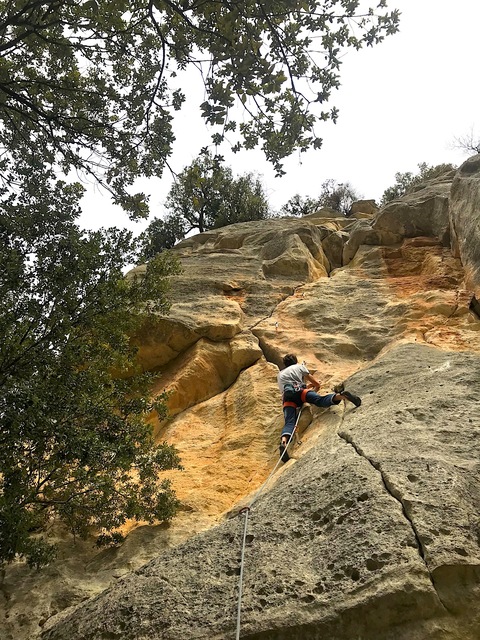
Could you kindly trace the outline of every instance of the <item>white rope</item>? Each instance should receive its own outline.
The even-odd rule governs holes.
[[[240,510],[238,514],[245,513],[244,529],[241,553],[239,583],[238,595],[237,614],[236,640],[240,640],[241,620],[241,612],[243,583],[244,563],[246,542],[248,521],[248,515],[251,508],[274,474],[278,467],[291,442],[296,431],[302,408],[300,408],[295,423],[293,431],[289,438],[284,450],[281,454],[275,466],[267,478],[254,495],[249,505]]]

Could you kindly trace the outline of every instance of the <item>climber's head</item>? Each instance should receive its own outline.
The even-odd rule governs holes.
[[[287,367],[297,363],[298,362],[297,357],[293,354],[288,354],[283,357],[283,362],[286,368]]]

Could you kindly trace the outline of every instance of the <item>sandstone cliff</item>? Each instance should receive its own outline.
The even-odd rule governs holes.
[[[359,410],[350,405],[325,410],[307,409],[301,419],[302,444],[293,450],[293,459],[278,470],[251,509],[246,549],[241,637],[253,639],[474,640],[480,637],[478,602],[480,586],[480,420],[477,401],[480,384],[480,323],[477,299],[480,294],[480,156],[473,157],[454,175],[445,175],[375,213],[356,213],[349,219],[325,210],[301,219],[279,219],[231,226],[186,239],[176,249],[185,273],[175,278],[172,314],[149,325],[138,338],[142,365],[162,372],[154,393],[170,390],[170,419],[162,423],[151,416],[157,438],[177,444],[186,470],[171,474],[184,509],[171,527],[144,527],[133,531],[121,549],[96,555],[82,570],[67,563],[50,568],[49,592],[19,567],[11,569],[3,583],[9,637],[33,636],[40,622],[42,640],[234,639],[243,516],[230,517],[262,484],[276,463],[282,416],[275,380],[283,353],[294,351],[315,373],[325,393],[341,381],[364,398]],[[105,592],[54,617],[50,616],[106,586],[112,578],[116,580]],[[30,584],[32,615],[18,632],[22,610]],[[24,577],[23,600],[15,582]]]

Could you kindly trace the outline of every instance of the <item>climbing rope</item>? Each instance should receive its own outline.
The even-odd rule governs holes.
[[[267,478],[262,484],[255,494],[250,502],[250,504],[241,509],[236,515],[245,514],[243,539],[242,543],[240,565],[238,596],[237,613],[236,640],[240,640],[241,620],[241,612],[243,583],[243,579],[245,552],[248,524],[248,517],[251,508],[265,488],[277,469],[292,440],[297,428],[298,422],[302,412],[302,408],[300,408],[295,423],[294,428],[285,447],[285,449],[282,453],[273,469]]]

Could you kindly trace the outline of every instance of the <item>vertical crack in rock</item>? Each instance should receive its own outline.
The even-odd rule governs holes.
[[[271,312],[267,315],[259,320],[254,324],[248,328],[252,334],[256,337],[258,341],[258,345],[262,351],[264,356],[267,361],[278,366],[278,359],[274,357],[271,353],[271,349],[268,348],[263,339],[256,334],[254,330],[258,325],[267,320],[272,318],[278,308],[278,304],[272,308]],[[289,298],[294,296],[297,290],[302,287],[308,283],[302,283],[292,288],[291,293],[287,294],[281,299],[279,304],[283,302]]]
[[[258,345],[262,352],[266,360],[272,364],[274,364],[278,367],[278,362],[271,353],[271,351],[268,347],[265,342],[262,338],[258,336],[257,336],[252,330],[253,336],[254,334],[258,341]]]
[[[419,555],[423,562],[428,573],[432,585],[437,595],[439,601],[445,610],[450,612],[448,608],[440,596],[435,584],[433,576],[428,566],[426,559],[426,551],[420,536],[411,516],[408,511],[407,507],[399,491],[395,489],[382,470],[380,463],[373,460],[366,455],[359,445],[355,443],[351,434],[344,431],[338,431],[338,436],[350,445],[358,455],[364,458],[380,475],[383,484],[386,490],[401,506],[403,515],[410,525],[417,545]]]
[[[253,334],[253,331],[258,325],[266,320],[271,319],[274,314],[278,306],[278,304],[271,308],[272,309],[270,313],[256,322],[248,328]],[[297,289],[304,285],[306,283],[301,283],[303,284],[298,285],[292,289],[291,293],[285,294],[281,299],[279,304],[283,302],[290,297],[294,296]]]
[[[447,317],[444,323],[445,325],[447,321],[453,317],[454,317],[458,310],[460,305],[460,292],[457,288],[455,296],[455,304],[453,310]]]

